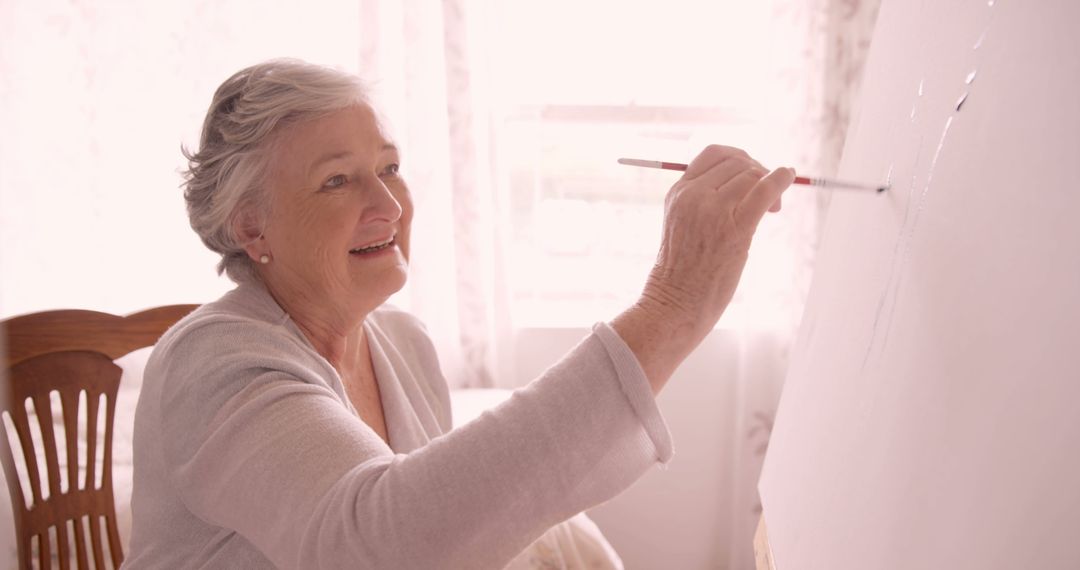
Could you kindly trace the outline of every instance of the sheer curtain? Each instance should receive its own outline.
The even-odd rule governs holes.
[[[468,0],[361,0],[359,24],[360,68],[403,151],[402,169],[412,191],[416,207],[409,285],[391,301],[404,306],[424,320],[440,351],[444,371],[453,387],[494,387],[497,349],[512,350],[511,345],[497,341],[508,337],[505,283],[500,274],[501,248],[500,227],[492,181],[490,129],[483,86],[485,68],[474,64],[476,51],[483,48],[470,31],[476,26]]]
[[[76,307],[125,313],[160,304],[211,301],[232,286],[214,273],[215,256],[202,245],[188,224],[180,186],[181,142],[197,148],[201,123],[215,88],[234,71],[268,58],[293,56],[356,72],[359,62],[359,8],[353,0],[324,1],[317,12],[300,0],[277,2],[272,9],[251,0],[199,0],[165,3],[9,0],[0,4],[0,216],[0,316],[61,307]]]
[[[783,84],[798,97],[787,100],[789,107],[780,107],[797,145],[797,164],[805,165],[824,176],[835,176],[843,149],[848,123],[855,112],[863,68],[877,18],[880,0],[813,0],[809,2],[777,2],[774,20],[780,31],[798,39],[802,49],[791,52],[775,67]],[[782,388],[794,328],[766,331],[743,331],[741,373],[738,379],[734,411],[733,493],[729,513],[731,517],[731,548],[716,558],[731,569],[754,568],[754,559],[751,546],[755,529],[762,514],[757,485]],[[825,216],[831,194],[823,192],[813,197],[815,215],[796,221],[785,228],[788,239],[780,241],[789,247],[802,270],[789,293],[794,295],[800,312],[808,290],[819,227]]]

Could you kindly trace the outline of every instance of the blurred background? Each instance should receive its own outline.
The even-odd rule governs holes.
[[[196,0],[181,2],[2,0],[0,15],[0,318],[55,308],[83,308],[123,314],[162,304],[208,302],[232,287],[214,272],[215,258],[188,227],[181,190],[182,144],[196,149],[204,113],[218,84],[241,68],[273,57],[295,57],[362,75],[403,153],[402,169],[416,200],[410,283],[390,301],[421,316],[435,339],[452,387],[513,389],[538,376],[601,320],[609,320],[635,300],[658,249],[664,195],[678,174],[616,165],[617,157],[687,162],[710,142],[743,147],[768,167],[789,165],[808,175],[829,176],[836,170],[879,0],[669,0],[665,1],[325,0],[316,1]],[[711,336],[682,366],[659,400],[673,433],[677,455],[668,469],[652,471],[622,496],[589,512],[630,568],[753,568],[751,537],[760,512],[755,485],[811,274],[818,231],[828,194],[794,186],[784,197],[784,210],[763,221],[737,296]],[[15,560],[11,517],[0,511],[0,555]]]

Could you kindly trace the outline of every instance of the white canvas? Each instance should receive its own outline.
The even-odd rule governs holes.
[[[881,10],[865,74],[861,104],[849,131],[840,178],[893,184],[886,194],[835,190],[831,200],[813,283],[760,484],[769,537],[778,570],[1080,568],[1080,220],[1080,29],[1080,4],[1074,0],[963,0],[934,1],[886,0]]]

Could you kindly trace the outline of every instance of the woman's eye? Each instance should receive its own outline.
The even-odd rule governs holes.
[[[399,173],[400,167],[399,163],[390,163],[386,168],[384,172],[390,175],[395,175]]]
[[[324,188],[336,188],[342,186],[348,182],[346,175],[335,175],[327,180],[324,184]]]

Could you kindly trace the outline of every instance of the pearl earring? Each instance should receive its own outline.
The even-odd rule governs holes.
[[[259,259],[260,263],[263,264],[268,264],[270,261],[270,256],[266,254],[263,254]]]

